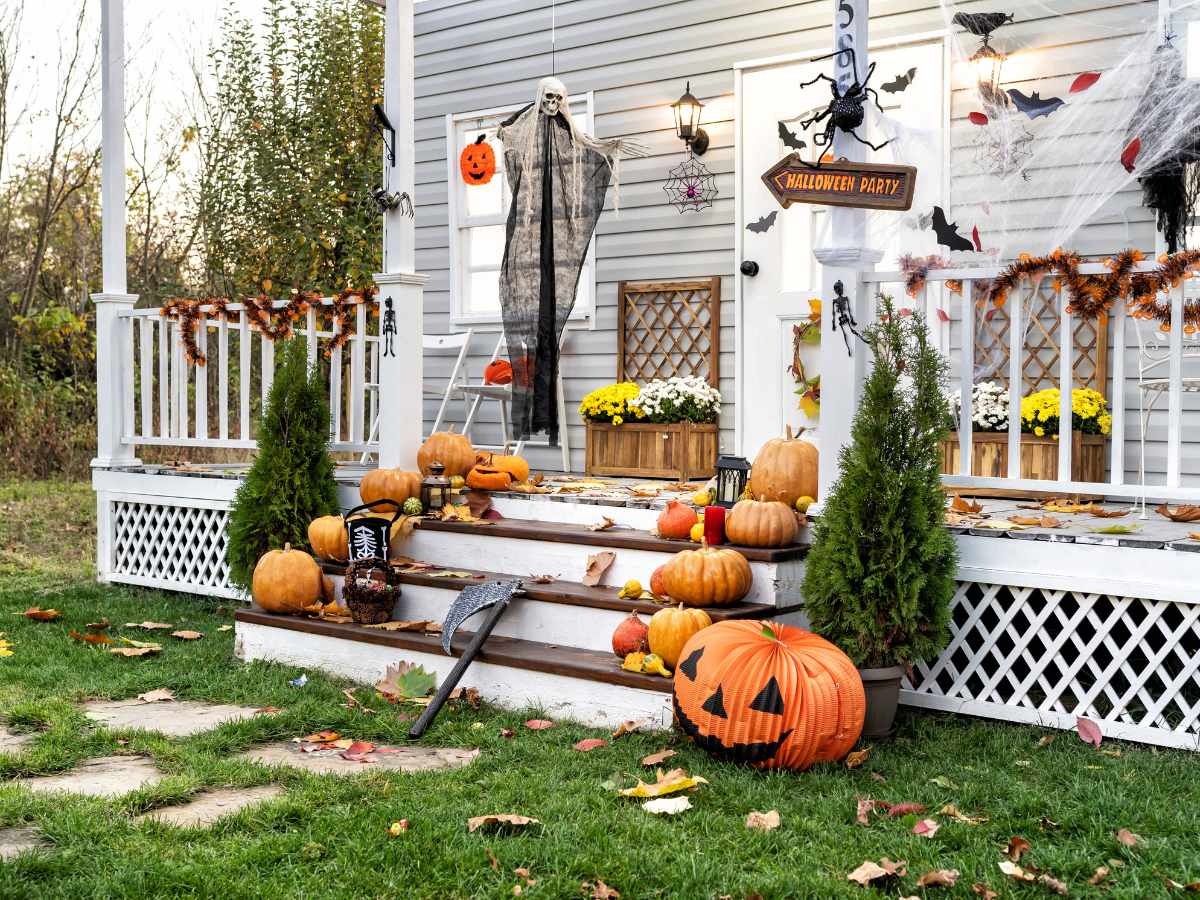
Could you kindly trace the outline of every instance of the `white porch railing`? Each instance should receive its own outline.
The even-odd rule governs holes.
[[[893,295],[899,308],[909,305],[924,311],[942,351],[951,357],[962,398],[958,428],[960,473],[943,476],[943,484],[967,492],[976,489],[1003,489],[1097,495],[1136,500],[1144,495],[1174,501],[1200,501],[1200,487],[1182,485],[1183,406],[1185,341],[1183,315],[1185,285],[1170,291],[1172,314],[1168,348],[1169,361],[1166,390],[1168,424],[1165,484],[1145,485],[1126,482],[1126,328],[1133,327],[1123,301],[1118,298],[1109,313],[1109,334],[1113,349],[1109,374],[1112,386],[1109,411],[1112,416],[1108,482],[1076,481],[1067,476],[1054,480],[1021,478],[1021,426],[1020,403],[1026,330],[1021,292],[1050,288],[1050,283],[1027,282],[1011,292],[1006,303],[1009,326],[1008,380],[1011,397],[1007,435],[1007,477],[985,477],[972,474],[973,443],[970,399],[975,378],[976,299],[1002,270],[998,268],[931,269],[926,284],[915,301],[908,302],[904,289],[906,274],[896,271],[860,272],[864,295],[871,298],[881,291]],[[1071,393],[1074,369],[1073,329],[1066,291],[1058,288],[1059,335],[1068,337],[1059,340],[1058,381],[1061,401],[1059,420],[1064,426],[1072,421]],[[1057,472],[1072,474],[1072,440],[1058,440]],[[962,335],[956,361],[950,351],[950,324],[959,323]],[[1107,274],[1109,270],[1101,263],[1082,264],[1078,270],[1085,275]],[[962,282],[962,297],[935,287],[951,280]],[[1141,263],[1135,271],[1152,271],[1156,264]],[[862,307],[873,315],[876,305],[868,300]],[[856,402],[861,393],[861,382],[852,394]],[[1190,334],[1186,341],[1190,348],[1197,341]]]
[[[275,347],[249,320],[241,303],[230,303],[225,318],[216,318],[211,307],[200,308],[210,315],[195,322],[195,345],[208,361],[204,366],[187,360],[179,321],[160,315],[158,308],[123,310],[118,315],[129,355],[121,361],[122,423],[119,431],[123,444],[240,449],[256,449],[258,424],[274,379]],[[378,450],[378,441],[367,440],[379,410],[379,337],[370,312],[377,306],[373,301],[354,304],[354,333],[341,347],[330,346],[340,329],[335,320],[332,331],[320,330],[315,303],[294,330],[307,341],[309,364],[323,367],[328,379],[331,451],[358,453]],[[331,309],[333,299],[325,297],[319,305]],[[277,309],[287,305],[283,300],[274,302]]]

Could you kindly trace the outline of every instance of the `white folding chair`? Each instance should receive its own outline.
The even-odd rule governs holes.
[[[1140,436],[1139,478],[1142,489],[1142,516],[1146,517],[1146,438],[1150,416],[1159,400],[1170,393],[1170,333],[1162,331],[1155,320],[1133,319],[1139,347],[1138,362],[1138,373]],[[1189,334],[1185,331],[1183,338],[1182,356],[1185,363],[1189,359],[1200,359],[1200,333]],[[1183,393],[1200,393],[1200,375],[1185,375],[1180,382]],[[1113,434],[1112,440],[1122,440],[1123,436]],[[1114,393],[1119,392],[1120,386],[1114,386]]]

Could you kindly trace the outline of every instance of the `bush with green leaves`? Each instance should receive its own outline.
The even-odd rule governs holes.
[[[249,590],[255,565],[263,552],[289,544],[307,549],[307,526],[316,517],[339,513],[333,462],[327,450],[330,417],[324,381],[317,368],[309,369],[305,341],[297,336],[284,343],[258,435],[258,454],[235,497],[229,514],[227,555],[232,583]]]
[[[922,316],[899,317],[890,297],[879,296],[879,321],[865,332],[874,359],[852,427],[852,440],[840,454],[840,474],[816,522],[803,588],[806,609],[814,630],[841,647],[861,668],[901,665],[934,658],[948,639],[949,604],[955,590],[956,546],[944,523],[944,497],[941,489],[939,443],[947,434],[948,409],[944,391],[948,364],[932,343]]]

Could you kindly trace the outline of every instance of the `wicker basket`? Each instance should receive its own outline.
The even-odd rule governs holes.
[[[364,559],[353,562],[347,567],[344,586],[344,596],[354,622],[366,625],[379,624],[389,621],[396,603],[401,594],[400,584],[397,576],[386,561],[378,559]]]

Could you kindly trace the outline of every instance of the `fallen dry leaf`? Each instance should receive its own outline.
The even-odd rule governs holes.
[[[868,797],[857,797],[856,816],[856,822],[861,825],[866,826],[870,824],[869,817],[876,807],[876,801]]]
[[[1116,833],[1116,839],[1118,843],[1131,848],[1136,846],[1142,841],[1141,837],[1125,828],[1120,828]]]
[[[847,875],[847,880],[857,883],[865,887],[877,880],[904,877],[907,873],[905,861],[894,862],[885,857],[877,863],[869,860],[865,861],[852,872]]]
[[[770,831],[779,827],[781,823],[781,818],[778,810],[771,810],[765,813],[755,811],[751,811],[746,818],[745,825],[749,829],[761,831]]]
[[[600,584],[604,576],[615,560],[616,553],[612,551],[602,551],[589,556],[585,573],[581,579],[581,583],[586,586],[593,587]]]
[[[233,626],[228,624],[218,626],[218,632],[226,632],[232,630]]]
[[[525,722],[525,727],[531,730],[542,730],[550,728],[554,726],[554,722],[542,719],[532,719]]]
[[[700,776],[690,776],[681,768],[677,768],[664,773],[661,769],[656,772],[657,777],[655,782],[650,784],[643,782],[639,779],[635,787],[623,789],[618,792],[621,796],[645,798],[662,796],[690,789],[702,784],[708,784],[707,780]]]
[[[1030,882],[1035,881],[1036,877],[1033,873],[1027,871],[1012,861],[1005,860],[999,863],[1000,870],[1006,875],[1015,880]]]
[[[950,509],[955,512],[966,514],[977,514],[982,512],[982,506],[979,502],[964,500],[961,495],[955,494],[950,504]]]
[[[381,623],[361,626],[366,629],[394,632],[415,632],[433,634],[441,633],[442,629],[441,623],[429,620],[395,620]]]
[[[954,804],[946,804],[939,810],[939,814],[944,815],[956,821],[966,825],[975,826],[983,823],[987,821],[987,817],[974,817],[963,814]]]
[[[480,829],[517,829],[542,824],[539,819],[513,814],[488,814],[469,818],[467,824],[469,833],[474,833]]]
[[[1200,521],[1200,505],[1180,505],[1173,510],[1165,503],[1154,508],[1156,512],[1174,522],[1181,523],[1187,523]]]
[[[657,798],[645,801],[642,805],[642,809],[653,814],[662,814],[673,815],[693,808],[690,801],[686,796]]]
[[[1072,514],[1083,513],[1094,514],[1097,508],[1091,501],[1081,502],[1076,499],[1055,498],[1043,502],[1041,508],[1048,512],[1052,512]]]
[[[146,621],[141,623],[125,623],[125,628],[137,628],[145,630],[162,630],[173,629],[175,626],[169,623],[162,623]]]
[[[274,706],[265,706],[254,710],[255,715],[264,714],[274,714],[282,711],[282,708]]]
[[[997,900],[999,894],[991,889],[986,885],[980,882],[977,882],[972,885],[972,892],[986,900]]]
[[[850,769],[858,768],[866,762],[870,755],[871,746],[867,746],[860,750],[849,753],[845,759],[845,766]]]
[[[548,584],[552,583],[556,580],[555,577],[547,574],[538,575],[530,576],[528,580],[532,583],[539,584]]]
[[[388,829],[388,833],[394,837],[398,837],[409,829],[409,823],[407,819],[402,819],[397,821],[392,822]]]
[[[82,633],[72,628],[68,633],[70,637],[76,640],[94,645],[110,645],[116,642],[106,634],[101,632]]]
[[[1038,749],[1042,749],[1048,746],[1053,742],[1055,735],[1044,735],[1038,740],[1036,747]]]
[[[641,761],[641,765],[646,766],[655,766],[676,755],[676,751],[668,749],[664,749],[655,753],[645,756]]]
[[[1046,873],[1043,873],[1038,876],[1038,882],[1057,894],[1065,896],[1068,894],[1068,888],[1066,884]]]
[[[1104,510],[1100,508],[1096,508],[1089,511],[1090,515],[1101,518],[1117,518],[1127,516],[1131,511],[1131,509]]]
[[[920,876],[917,882],[917,886],[926,888],[931,887],[954,887],[960,876],[960,871],[957,869],[938,869],[929,871]]]
[[[612,732],[611,736],[614,740],[626,735],[636,732],[649,723],[648,720],[643,719],[641,720],[627,720],[623,722]]]
[[[492,498],[487,492],[470,490],[464,494],[467,503],[467,507],[473,517],[480,518],[488,511],[492,509]]]
[[[1031,845],[1025,838],[1018,836],[1012,836],[1009,841],[1004,854],[1013,862],[1019,862],[1023,854],[1031,849]]]
[[[144,703],[148,703],[172,701],[176,699],[173,690],[165,688],[160,688],[137,695],[137,699]]]
[[[1081,740],[1092,745],[1098,749],[1100,746],[1103,738],[1102,733],[1098,725],[1094,722],[1087,718],[1079,716],[1076,721],[1076,731]]]
[[[1109,875],[1111,870],[1106,866],[1099,866],[1088,880],[1088,885],[1097,886],[1104,882]]]
[[[588,752],[608,745],[606,740],[598,738],[584,739],[574,744],[573,749],[582,752]]]
[[[85,625],[85,628],[90,631],[104,631],[111,627],[111,623],[106,617],[97,622],[93,623],[89,623]]]
[[[51,621],[60,618],[62,614],[58,609],[44,609],[34,606],[19,614],[31,620],[38,621]]]
[[[484,848],[489,861],[489,865],[493,870],[498,872],[500,868],[499,862],[491,848]]]
[[[926,807],[923,803],[907,802],[898,804],[892,805],[887,809],[887,814],[891,817],[898,817],[910,814],[920,814],[926,811]]]
[[[1039,517],[1013,516],[1009,516],[1009,521],[1021,525],[1050,529],[1054,529],[1064,527],[1067,523],[1052,515],[1044,515]]]
[[[499,735],[503,738],[510,739],[514,737],[515,733],[512,729],[502,728]]]
[[[448,696],[448,700],[464,702],[473,709],[479,709],[482,702],[482,698],[478,690],[473,687],[455,687]]]
[[[610,517],[604,516],[599,523],[589,526],[590,531],[600,532],[608,530],[612,528],[616,525],[615,521]]]
[[[420,666],[406,661],[400,661],[387,667],[383,678],[374,685],[376,691],[385,699],[392,703],[413,702],[433,692],[436,685],[436,677]]]
[[[205,635],[203,633],[191,630],[178,630],[172,632],[171,635],[176,638],[184,640],[196,640],[201,638]]]
[[[161,647],[118,647],[108,648],[111,654],[127,657],[137,657],[155,654],[161,651]]]
[[[927,818],[918,821],[912,828],[912,834],[931,838],[935,836],[940,827],[940,823],[931,818]]]
[[[615,900],[621,896],[619,892],[599,879],[594,882],[585,882],[581,884],[581,889],[585,892],[590,892],[590,896],[591,900]]]

